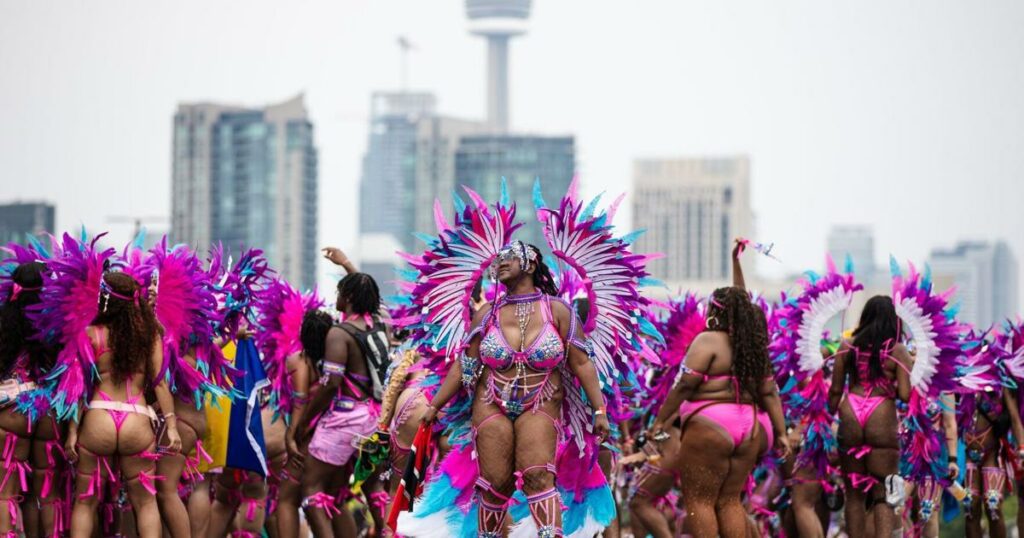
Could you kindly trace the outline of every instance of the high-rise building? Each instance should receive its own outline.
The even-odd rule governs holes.
[[[960,305],[960,319],[983,330],[1016,314],[1018,302],[1018,268],[1016,260],[1005,241],[989,242],[962,241],[950,249],[934,249],[928,259],[934,278],[951,278],[956,288],[955,299]]]
[[[470,32],[485,37],[488,43],[487,100],[487,118],[489,126],[497,133],[507,133],[509,125],[508,42],[513,37],[525,33],[527,20],[530,14],[531,0],[466,0],[466,12],[470,22]]]
[[[443,116],[434,116],[420,119],[416,141],[416,171],[413,231],[434,235],[436,229],[433,209],[435,200],[439,201],[450,222],[453,216],[452,193],[457,190],[455,160],[461,137],[486,132],[487,128],[483,123]]]
[[[360,187],[360,234],[387,234],[393,236],[403,250],[411,250],[414,244],[412,233],[415,219],[417,178],[417,137],[420,121],[433,116],[436,102],[433,94],[402,92],[396,93],[374,92],[371,102],[371,122],[367,150],[363,160],[362,175]]]
[[[869,226],[857,225],[832,226],[827,239],[827,251],[834,261],[841,266],[848,256],[852,260],[855,273],[862,279],[870,279],[877,269],[875,265],[875,249],[873,232]]]
[[[294,285],[309,288],[316,284],[318,159],[312,128],[301,94],[287,101],[259,109],[203,103],[179,105],[174,118],[172,180],[172,240],[204,249],[219,241],[232,254],[246,246],[263,249],[271,266]]]
[[[490,203],[500,200],[502,177],[506,179],[511,200],[516,202],[521,221],[526,225],[518,233],[518,238],[542,248],[547,249],[540,224],[530,215],[533,210],[532,195],[535,180],[539,177],[546,199],[553,204],[565,194],[575,172],[575,142],[573,136],[483,135],[463,136],[455,156],[456,184],[471,187]]]
[[[0,205],[0,246],[11,242],[22,243],[27,242],[29,236],[55,232],[55,205],[43,202],[15,202]]]
[[[648,270],[653,276],[670,282],[689,281],[726,281],[731,275],[731,252],[733,239],[738,236],[753,237],[753,215],[750,204],[750,165],[747,156],[717,158],[641,159],[634,162],[633,217],[633,230],[647,230],[638,240],[636,251],[664,253],[665,257],[648,262]]]

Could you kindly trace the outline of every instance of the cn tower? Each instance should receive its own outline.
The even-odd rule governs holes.
[[[487,98],[487,122],[498,133],[508,133],[509,123],[508,45],[511,38],[525,33],[531,7],[531,0],[465,0],[470,33],[486,37],[488,44]]]

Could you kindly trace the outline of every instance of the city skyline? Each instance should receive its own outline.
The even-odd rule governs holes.
[[[725,2],[706,6],[654,1],[634,17],[624,17],[621,7],[568,0],[533,2],[529,37],[515,42],[510,90],[517,131],[574,133],[585,195],[625,191],[634,158],[750,154],[753,205],[760,239],[776,243],[783,264],[760,264],[763,271],[792,271],[819,266],[830,225],[868,222],[874,229],[877,252],[923,262],[933,247],[961,239],[1008,240],[1015,253],[1024,252],[1024,215],[1014,207],[1024,196],[1024,151],[1013,127],[1024,122],[1024,77],[1004,67],[1024,60],[1024,5],[997,1],[980,8],[949,3],[861,3],[856,6],[824,6],[800,1],[781,10],[751,2]],[[189,2],[154,7],[114,1],[89,8],[48,2],[0,6],[0,63],[8,74],[0,84],[0,161],[5,163],[4,198],[45,199],[57,205],[57,229],[104,229],[108,215],[166,215],[170,212],[168,116],[178,102],[213,100],[248,105],[278,101],[305,89],[322,154],[320,241],[355,250],[359,208],[354,199],[369,114],[367,103],[372,90],[398,86],[399,56],[393,38],[407,34],[419,49],[410,53],[411,90],[435,92],[441,115],[482,120],[486,45],[466,31],[464,2],[354,1],[343,6],[314,2],[283,13],[267,2],[248,2],[246,9]],[[254,49],[248,36],[253,28],[273,29],[281,37]],[[127,241],[132,225],[113,226],[115,239]],[[619,214],[622,231],[629,227],[629,207]],[[330,271],[321,261],[317,277],[322,283]],[[617,39],[604,39],[610,27],[617,28]],[[237,24],[217,24],[227,16]]]

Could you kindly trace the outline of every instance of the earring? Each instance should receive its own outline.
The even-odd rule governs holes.
[[[706,320],[706,329],[711,330],[717,330],[718,326],[718,322],[717,318],[713,316],[709,316]],[[711,326],[714,325],[714,327]]]

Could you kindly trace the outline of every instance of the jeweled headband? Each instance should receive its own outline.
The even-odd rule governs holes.
[[[520,263],[520,269],[525,272],[528,268],[530,263],[537,261],[537,254],[535,250],[521,241],[517,240],[501,248],[498,252],[494,261],[489,270],[490,276],[492,280],[496,280],[497,276],[497,266],[503,262],[512,259],[518,259]]]

